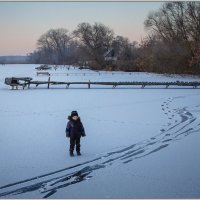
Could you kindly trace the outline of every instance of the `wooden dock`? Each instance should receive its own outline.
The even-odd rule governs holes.
[[[30,77],[29,79],[17,78],[11,77],[13,78],[6,78],[5,80],[5,84],[12,86],[13,86],[13,82],[16,87],[16,85],[21,86],[23,86],[23,90],[25,87],[30,88],[31,88],[31,85],[35,85],[35,87],[38,87],[40,85],[47,85],[48,90],[49,89],[51,85],[63,85],[67,86],[64,88],[69,88],[71,84],[72,85],[87,85],[88,89],[90,89],[92,85],[97,85],[112,86],[112,88],[116,88],[118,86],[141,86],[141,88],[145,88],[147,86],[164,86],[165,88],[169,88],[169,86],[174,86],[183,87],[188,86],[194,88],[198,88],[196,87],[200,86],[200,82],[183,82],[179,81],[173,82],[147,82],[143,81],[139,82],[134,81],[132,82],[94,82],[90,81],[80,82],[82,81],[74,82],[69,82],[55,81],[51,81],[49,76],[48,81],[32,81],[32,79]],[[19,80],[24,81],[23,83],[22,83],[16,82]],[[17,81],[15,80],[16,78],[17,80]],[[18,88],[19,87],[15,88],[18,89]]]

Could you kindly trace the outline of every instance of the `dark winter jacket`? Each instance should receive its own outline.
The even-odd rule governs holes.
[[[84,128],[82,123],[80,119],[80,116],[76,121],[71,118],[71,116],[68,117],[69,120],[67,124],[66,131],[66,137],[77,138],[82,136],[82,137],[86,136]]]

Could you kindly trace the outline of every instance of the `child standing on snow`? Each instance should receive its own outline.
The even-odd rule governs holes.
[[[76,149],[77,155],[81,156],[80,149],[80,138],[86,136],[84,128],[77,111],[72,111],[70,116],[68,118],[69,121],[68,121],[66,129],[66,137],[69,137],[70,139],[70,147],[69,152],[70,150],[70,156],[74,156],[73,152],[76,144]]]

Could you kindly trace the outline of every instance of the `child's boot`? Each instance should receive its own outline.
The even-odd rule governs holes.
[[[81,155],[80,150],[80,143],[79,141],[76,145],[76,151],[78,156],[80,156]]]
[[[73,151],[70,151],[70,156],[73,157],[74,156]]]

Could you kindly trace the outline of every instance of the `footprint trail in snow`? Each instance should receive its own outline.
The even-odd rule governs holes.
[[[178,98],[182,97],[175,97],[173,98],[168,98],[162,103],[161,108],[164,113],[170,121],[167,126],[167,128],[161,128],[160,133],[146,140],[139,142],[118,150],[110,152],[91,160],[72,166],[49,173],[27,179],[6,185],[0,187],[0,197],[13,197],[14,195],[18,195],[30,192],[38,192],[42,198],[47,198],[59,191],[59,189],[67,187],[89,179],[93,177],[92,172],[96,170],[102,170],[107,167],[116,163],[126,164],[135,160],[149,155],[157,152],[167,147],[172,143],[200,130],[200,122],[199,113],[196,113],[196,117],[190,110],[197,110],[196,108],[200,106],[200,105],[190,108],[186,107],[174,109],[170,109],[170,104]]]

